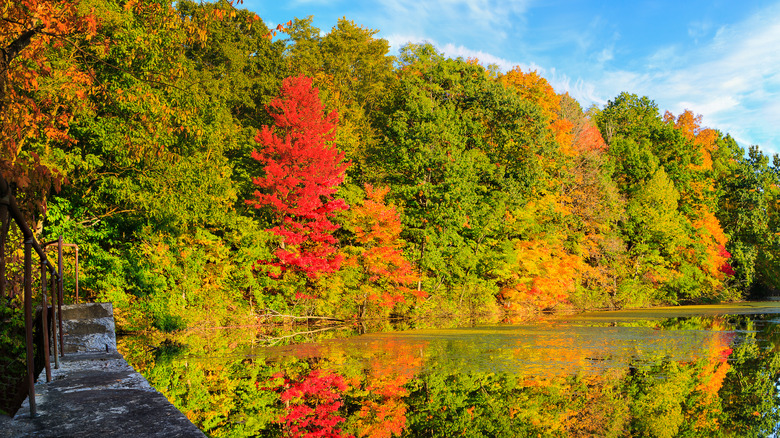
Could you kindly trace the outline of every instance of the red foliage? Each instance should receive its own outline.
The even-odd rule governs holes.
[[[736,275],[736,273],[731,265],[727,261],[723,261],[725,262],[720,266],[719,271],[727,275],[732,277]],[[731,255],[725,248],[724,246],[721,246],[719,255],[724,259],[730,259]]]
[[[266,109],[275,121],[275,127],[263,126],[254,139],[265,148],[252,152],[252,157],[265,165],[263,177],[254,178],[253,182],[259,188],[254,193],[254,199],[245,201],[256,208],[269,207],[275,211],[282,224],[269,230],[283,238],[282,247],[275,252],[279,262],[259,262],[280,267],[283,271],[291,269],[315,279],[320,273],[337,271],[342,261],[334,246],[337,242],[331,233],[339,227],[330,220],[336,212],[349,208],[342,199],[334,199],[334,195],[350,163],[344,161],[344,154],[333,145],[337,116],[335,111],[324,117],[322,104],[310,78],[299,76],[284,79],[279,97],[270,102]]]
[[[311,438],[315,437],[332,438],[346,436],[337,428],[338,424],[344,422],[345,418],[336,414],[342,405],[341,398],[341,393],[347,389],[346,383],[341,375],[322,370],[313,370],[299,381],[295,381],[285,378],[280,390],[280,399],[286,405],[285,414],[280,420],[283,424],[289,436],[294,438],[301,437]]]
[[[607,147],[599,130],[595,125],[586,125],[577,136],[575,140],[575,148],[581,152],[595,150],[605,151]]]

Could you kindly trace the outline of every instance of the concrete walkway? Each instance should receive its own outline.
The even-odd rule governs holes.
[[[52,369],[52,381],[46,384],[44,371],[40,375],[35,387],[37,414],[35,418],[30,417],[29,398],[22,406],[13,418],[0,416],[0,438],[47,437],[103,438],[110,437],[158,437],[205,438],[204,434],[126,362],[110,339],[101,338],[97,345],[104,350],[68,353],[69,348],[66,344],[66,354],[60,361],[60,369]],[[106,319],[105,312],[111,313],[109,338],[114,338],[112,310],[109,303],[104,310],[92,309],[93,317],[84,316],[80,323],[94,325],[94,315]],[[71,345],[90,343],[83,340],[95,341],[93,332],[76,337],[77,326],[71,326]]]
[[[195,426],[160,393],[150,386],[143,376],[139,374],[116,352],[104,353],[78,353],[67,355],[61,360],[60,368],[52,371],[52,381],[48,383],[39,379],[36,388],[37,416],[30,419],[28,399],[13,418],[0,420],[0,437],[101,437],[193,437],[204,438],[204,434]]]

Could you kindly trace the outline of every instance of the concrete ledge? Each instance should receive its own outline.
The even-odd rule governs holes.
[[[59,369],[52,369],[52,382],[45,383],[45,372],[36,384],[37,417],[30,419],[29,400],[26,400],[13,419],[3,418],[0,422],[0,437],[62,437],[103,438],[108,436],[204,438],[204,434],[130,366],[119,353],[115,352],[66,354],[61,360]]]
[[[111,303],[88,303],[62,306],[64,341],[64,353],[116,351],[115,325],[113,315],[113,307]]]

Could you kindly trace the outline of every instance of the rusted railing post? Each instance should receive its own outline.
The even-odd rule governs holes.
[[[61,307],[63,299],[63,261],[62,252],[63,242],[61,234],[58,239],[58,274],[59,272],[58,281],[58,318],[60,350],[60,356],[64,356],[63,332],[62,311]]]
[[[10,197],[10,191],[7,193],[3,193],[0,202],[0,297],[5,297],[7,280],[6,279],[6,270],[5,249],[8,231],[9,231],[11,219],[8,205]]]
[[[78,245],[74,244],[75,250],[75,303],[79,305],[79,250]]]
[[[51,281],[50,288],[51,286],[52,308],[53,315],[52,318],[52,336],[53,342],[52,342],[55,364],[55,369],[59,369],[59,357],[58,334],[59,332],[57,328],[57,310],[56,303],[58,303],[56,290],[57,278],[56,274],[52,273],[51,277]]]
[[[35,417],[36,413],[35,394],[35,380],[34,357],[32,306],[32,238],[27,238],[24,243],[24,306],[25,314],[27,365],[27,372],[28,394],[31,417]]]
[[[41,262],[40,279],[42,299],[42,309],[41,313],[42,325],[42,337],[44,362],[46,374],[46,381],[51,383],[51,366],[49,346],[48,312],[47,293],[46,271],[47,265],[46,261],[42,259]]]

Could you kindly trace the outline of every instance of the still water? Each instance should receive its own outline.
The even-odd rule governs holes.
[[[376,332],[358,335],[366,329],[358,326],[299,329],[308,332],[294,336],[282,330],[260,332],[255,328],[191,332],[163,340],[134,335],[120,338],[120,349],[130,363],[209,436],[316,437],[456,437],[576,437],[773,436],[780,419],[778,381],[780,370],[780,303],[746,303],[737,305],[684,307],[544,317],[533,321],[440,328],[420,323],[373,328]]]

